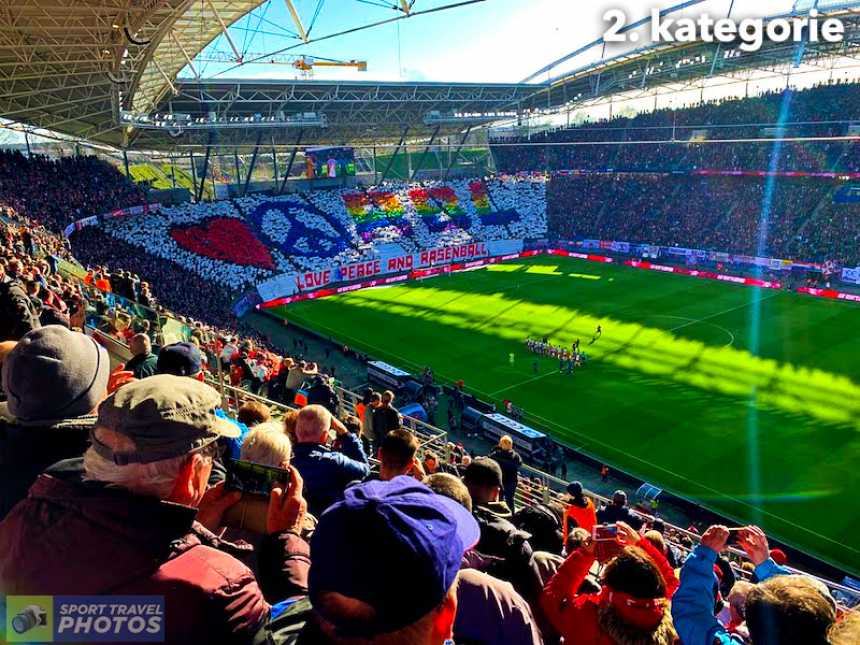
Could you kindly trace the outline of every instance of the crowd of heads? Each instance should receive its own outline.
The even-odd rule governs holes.
[[[630,116],[624,115],[572,127],[532,134],[521,139],[505,140],[492,149],[497,165],[504,172],[569,170],[610,170],[632,172],[662,172],[706,170],[748,171],[765,170],[813,172],[858,171],[860,166],[857,143],[840,140],[774,143],[766,140],[777,130],[786,136],[820,138],[846,136],[852,122],[858,118],[859,84],[835,83],[804,90],[788,90],[751,97],[724,98],[694,106],[676,106]],[[765,141],[741,143],[736,141],[760,138]]]
[[[823,583],[784,567],[784,553],[771,549],[764,531],[754,526],[735,528],[739,550],[727,548],[732,529],[716,524],[697,537],[632,509],[622,489],[602,504],[573,481],[562,499],[526,480],[514,437],[504,435],[486,456],[470,456],[462,445],[434,443],[408,427],[396,406],[399,393],[370,391],[347,410],[324,371],[300,350],[280,351],[222,324],[215,314],[227,310],[204,277],[94,228],[77,232],[74,251],[92,270],[77,279],[60,272],[57,258],[71,258],[65,241],[15,214],[11,223],[1,223],[0,304],[4,312],[0,341],[0,584],[7,593],[71,595],[162,595],[166,600],[165,642],[276,642],[347,645],[542,644],[587,642],[619,645],[732,642],[843,645],[860,639],[857,617],[840,609]],[[575,177],[550,184],[550,217],[554,198],[596,200],[595,195],[619,194],[615,205],[575,234],[590,237],[606,221],[616,237],[666,235],[678,243],[698,230],[691,214],[676,213],[639,185],[595,186],[603,179]],[[739,205],[706,226],[714,243],[748,244],[720,230],[745,231],[749,220]],[[790,214],[778,211],[772,227],[783,245],[799,243]],[[131,358],[121,365],[85,329],[127,344]],[[821,200],[790,185],[785,196],[809,210]],[[229,396],[205,383],[219,372],[237,389]],[[504,207],[520,193],[495,186],[490,195]],[[289,406],[272,407],[242,392],[262,393]],[[120,200],[123,192],[100,183],[102,198]],[[654,215],[628,224],[627,207]],[[707,202],[692,186],[686,205]],[[167,339],[168,321],[181,340]],[[30,196],[25,208],[46,208]],[[44,221],[63,224],[51,211]],[[97,208],[95,197],[80,208]]]
[[[276,274],[326,270],[335,265],[377,259],[395,249],[400,254],[411,254],[422,250],[481,241],[514,240],[546,234],[545,181],[539,177],[505,177],[478,181],[488,199],[482,210],[474,203],[468,180],[420,184],[394,183],[368,189],[334,189],[274,196],[252,195],[231,200],[165,207],[141,217],[113,218],[102,223],[99,231],[80,230],[71,236],[75,253],[89,262],[114,265],[118,258],[127,258],[138,274],[148,266],[159,272],[173,272],[173,267],[235,295]],[[451,201],[416,202],[410,195],[418,188],[428,195],[444,188]],[[358,215],[348,209],[347,199],[358,194],[365,199],[367,212]],[[503,222],[485,222],[483,218],[504,212]],[[437,231],[433,219],[443,218],[446,224]],[[432,215],[425,215],[419,208],[429,209]]]
[[[53,230],[61,230],[76,220],[105,213],[120,208],[139,205],[145,202],[143,191],[115,167],[93,156],[72,156],[55,158],[39,155],[25,155],[21,152],[0,150],[0,202],[25,216],[36,217],[39,221]]]
[[[218,391],[202,382],[194,344],[163,347],[154,374],[136,378],[110,365],[110,355],[88,335],[51,324],[9,340],[2,356],[3,492],[0,527],[0,575],[4,588],[19,593],[159,593],[167,599],[166,641],[180,643],[201,635],[249,643],[262,630],[278,642],[357,644],[527,643],[600,642],[623,644],[724,642],[754,643],[846,643],[856,636],[856,619],[840,610],[824,584],[781,567],[785,555],[770,549],[766,535],[755,526],[740,528],[737,541],[753,573],[749,580],[725,556],[730,529],[712,525],[683,562],[669,543],[675,538],[663,523],[632,511],[622,490],[606,504],[597,503],[574,481],[562,502],[536,499],[515,509],[506,492],[518,490],[520,462],[512,436],[502,436],[490,456],[439,462],[423,438],[402,425],[391,392],[369,393],[366,409],[342,416],[314,403],[286,412],[249,397],[232,416]],[[247,488],[235,463],[249,463],[260,473],[273,473],[265,490]],[[365,450],[369,436],[379,437],[376,415],[394,426],[379,439],[374,459]]]
[[[548,222],[552,235],[560,239],[598,239],[712,250],[737,254],[823,262],[833,261],[842,266],[856,266],[860,261],[860,207],[856,204],[835,203],[833,183],[807,179],[775,179],[724,177],[673,177],[670,181],[664,174],[609,174],[574,174],[553,176],[547,185]],[[763,245],[760,233],[763,225],[767,233]]]

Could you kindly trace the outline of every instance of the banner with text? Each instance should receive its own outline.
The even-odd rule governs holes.
[[[64,235],[68,238],[73,232],[78,231],[85,227],[97,225],[106,220],[115,218],[136,215],[145,214],[159,210],[162,204],[158,203],[147,203],[140,205],[121,209],[117,209],[103,214],[86,217],[78,220],[68,225],[64,230]]]
[[[310,272],[282,274],[266,280],[257,286],[258,294],[264,303],[277,299],[323,288],[333,284],[367,279],[387,274],[408,272],[423,268],[444,266],[456,262],[474,260],[482,258],[521,253],[524,244],[522,240],[496,240],[435,248],[413,254],[393,255],[350,264],[327,266]]]
[[[860,285],[860,266],[855,268],[845,268],[842,270],[842,274],[841,278],[843,282]]]

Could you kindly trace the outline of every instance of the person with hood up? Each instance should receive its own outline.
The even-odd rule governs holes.
[[[590,532],[597,522],[596,511],[593,501],[583,495],[583,489],[582,484],[578,481],[574,481],[569,484],[567,488],[567,492],[570,497],[570,501],[565,508],[562,530],[564,543],[566,543],[569,535],[572,528],[579,527],[584,529]]]

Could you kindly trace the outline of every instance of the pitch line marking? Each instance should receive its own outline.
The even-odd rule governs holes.
[[[691,324],[702,322],[701,320],[681,316],[658,314],[651,314],[650,318],[667,318],[687,321],[687,324],[693,325]],[[736,339],[734,333],[722,326],[712,323],[705,322],[704,324],[719,330],[729,336],[730,340],[724,347],[729,347],[733,345]],[[675,328],[663,331],[668,333],[677,330],[683,326],[680,326]]]
[[[566,426],[535,413],[526,411],[526,415],[539,420],[545,424],[579,437],[585,440],[586,444],[596,444],[610,451],[654,469],[668,474],[695,487],[713,493],[718,501],[722,499],[730,501],[747,508],[752,509],[813,536],[856,553],[860,553],[859,549],[822,534],[741,499],[679,474],[669,469],[642,458],[587,434],[570,426]],[[319,323],[312,323],[301,316],[293,316],[308,325],[320,327],[334,333],[334,338],[338,336],[356,341],[356,346],[364,346],[384,355],[395,358],[405,364],[419,366],[418,364],[394,353],[332,329]],[[750,302],[740,306],[706,317],[711,318],[748,306]],[[471,391],[492,398],[493,395],[469,385]],[[435,371],[435,373],[450,381],[454,380],[451,376]],[[733,515],[722,510],[715,511],[727,517]],[[638,475],[630,469],[623,469],[633,476]],[[700,503],[703,507],[710,508],[710,503]],[[775,298],[779,292],[763,300]],[[790,544],[795,540],[782,540]],[[815,555],[815,551],[806,549]],[[830,558],[821,558],[828,562]],[[579,449],[585,449],[584,445]],[[774,537],[780,537],[778,533]]]
[[[691,322],[684,323],[669,330],[670,332],[678,330],[699,322],[703,322],[746,307],[750,306],[752,302],[747,302],[738,306],[727,309],[704,317],[699,319],[687,319]],[[782,294],[779,290],[776,293],[760,300],[759,302],[765,302]]]
[[[555,371],[552,371],[545,373],[515,384],[501,389],[491,393],[490,394],[491,397],[497,396],[499,394],[515,388],[523,386],[530,383],[544,378],[551,375],[559,373]]]

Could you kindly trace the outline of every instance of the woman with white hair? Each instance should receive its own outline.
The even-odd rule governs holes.
[[[272,421],[258,425],[246,435],[242,443],[240,460],[284,469],[288,469],[292,455],[292,445],[281,424]]]

